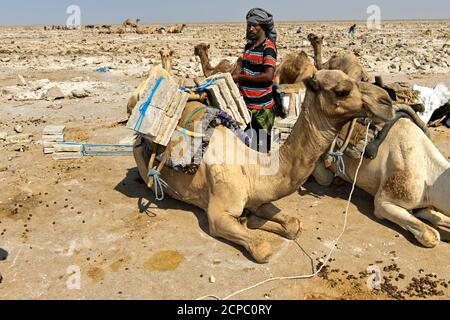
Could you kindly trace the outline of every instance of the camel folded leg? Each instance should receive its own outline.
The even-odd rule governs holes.
[[[316,163],[315,169],[314,170],[312,174],[315,180],[319,185],[324,186],[329,186],[333,183],[334,177],[334,173],[325,167],[323,160],[319,159]]]
[[[271,204],[265,204],[255,210],[250,210],[252,214],[248,218],[247,222],[247,226],[252,229],[260,229],[269,232],[275,233],[279,235],[288,239],[293,240],[297,239],[301,231],[302,225],[300,221],[296,218],[282,213],[276,207]]]
[[[413,216],[409,211],[390,202],[382,201],[375,199],[375,210],[374,212],[377,217],[381,219],[386,219],[397,224],[403,228],[411,232],[420,243],[424,246],[430,248],[434,247],[440,243],[440,236],[439,232]]]
[[[437,227],[443,227],[450,228],[450,218],[441,213],[434,210],[430,208],[426,208],[418,211],[415,215],[415,217],[429,221],[432,224]]]
[[[247,250],[258,263],[267,263],[273,252],[271,244],[267,241],[256,237],[250,234],[249,230],[239,223],[234,213],[238,208],[227,208],[230,202],[224,201],[222,197],[216,199],[210,199],[207,212],[210,231],[211,235],[225,239],[242,246],[247,249]]]

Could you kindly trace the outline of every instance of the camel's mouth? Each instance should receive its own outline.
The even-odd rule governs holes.
[[[376,122],[385,122],[390,120],[394,117],[395,113],[393,103],[391,99],[386,91],[374,85],[368,83],[360,82],[359,85],[361,93],[362,93],[363,107],[369,118]]]

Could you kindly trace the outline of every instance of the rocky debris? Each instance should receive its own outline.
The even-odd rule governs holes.
[[[76,98],[85,98],[89,96],[89,93],[84,89],[76,89],[71,92],[72,96]]]
[[[14,127],[14,131],[17,133],[22,133],[24,131],[23,126],[19,125],[17,125]]]
[[[32,140],[33,135],[31,134],[25,134],[21,133],[23,134],[12,135],[8,135],[5,140],[7,145],[16,144],[27,144],[31,142]]]
[[[12,59],[8,57],[6,58],[2,58],[1,61],[5,63],[12,61],[10,60]]]
[[[6,132],[0,132],[0,141],[4,140],[2,141],[6,140],[6,139],[8,135],[8,133]]]
[[[216,282],[216,279],[212,274],[209,278],[209,282],[212,283],[212,284]]]
[[[51,88],[50,88],[45,95],[45,98],[49,100],[65,99],[64,98],[64,94],[59,87],[55,86]]]
[[[23,76],[19,74],[18,76],[17,74],[17,85],[20,86],[27,86],[27,83]]]

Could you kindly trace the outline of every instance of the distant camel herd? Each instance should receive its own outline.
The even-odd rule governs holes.
[[[132,20],[134,19],[128,19],[123,22],[122,26],[102,25],[85,25],[84,28],[86,30],[99,31],[100,33],[111,34],[124,34],[130,32],[140,34],[161,34],[170,33],[174,34],[178,33],[182,33],[186,26],[186,24],[181,24],[169,27],[153,27],[140,25],[140,19]],[[76,27],[61,25],[52,25],[50,26],[45,26],[44,30],[48,31],[59,30],[71,30],[82,29]]]

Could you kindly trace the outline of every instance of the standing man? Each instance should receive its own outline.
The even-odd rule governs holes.
[[[240,91],[252,116],[252,121],[246,130],[254,129],[249,135],[251,138],[252,147],[261,152],[266,152],[270,151],[271,145],[271,133],[274,123],[275,118],[274,107],[275,103],[273,97],[272,90],[277,58],[276,40],[277,36],[272,15],[263,9],[257,8],[253,8],[247,15],[247,34],[246,32],[247,44],[244,50],[243,57],[242,70],[240,74],[234,74],[233,79],[239,83]]]
[[[357,25],[355,24],[353,24],[350,28],[348,32],[351,36],[354,36],[356,32],[356,29]]]

